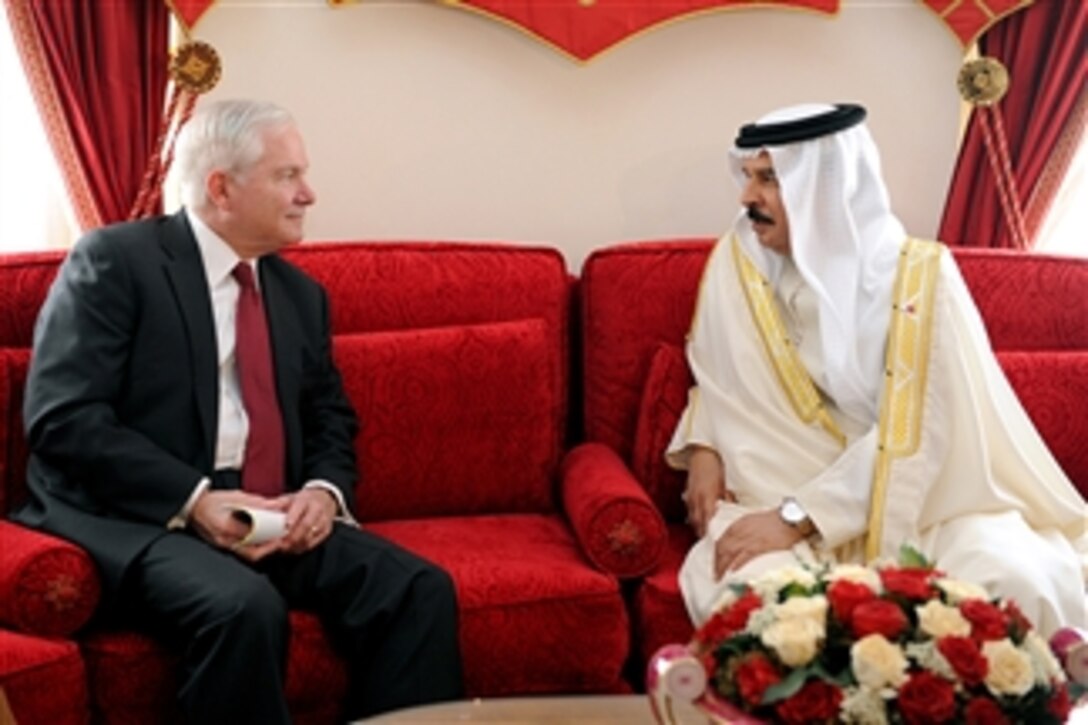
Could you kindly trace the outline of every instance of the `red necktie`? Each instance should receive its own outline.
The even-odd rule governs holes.
[[[236,317],[236,340],[235,355],[241,392],[249,423],[242,473],[243,490],[274,497],[283,492],[284,442],[282,418],[276,391],[272,356],[267,322],[260,293],[256,289],[252,265],[240,261],[231,272],[240,286]]]

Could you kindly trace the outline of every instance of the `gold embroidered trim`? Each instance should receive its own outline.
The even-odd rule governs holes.
[[[808,424],[817,423],[825,430],[843,447],[846,443],[846,437],[825,408],[820,394],[803,364],[795,347],[787,334],[774,300],[770,284],[742,250],[738,238],[734,235],[732,242],[734,258],[749,307],[778,378],[794,410],[802,421]]]
[[[935,293],[939,276],[939,267],[942,248],[939,243],[909,238],[901,250],[892,302],[892,312],[886,356],[885,378],[878,432],[878,447],[866,544],[866,560],[872,560],[879,554],[890,468],[894,459],[914,454],[919,446],[930,349]]]

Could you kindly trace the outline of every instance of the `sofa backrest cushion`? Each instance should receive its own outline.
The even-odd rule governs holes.
[[[40,307],[56,274],[64,252],[49,252],[0,254],[0,516],[4,516],[25,497],[26,446],[22,423],[22,401],[34,325]]]
[[[456,515],[475,512],[554,510],[557,500],[552,492],[567,432],[570,281],[562,255],[554,249],[528,246],[446,242],[321,242],[291,247],[283,255],[323,284],[332,299],[334,345],[347,387],[363,426],[356,448],[360,457],[359,512],[368,521],[408,515]]]
[[[553,509],[552,470],[558,454],[554,420],[561,401],[556,364],[545,321],[536,319],[414,330],[337,335],[333,353],[362,426],[356,442],[360,479],[357,490],[358,514],[364,521],[455,514],[546,511]]]
[[[953,254],[983,318],[993,347],[997,351],[1088,350],[1088,259],[1004,250],[954,246]]]
[[[1048,447],[1084,498],[1088,500],[1088,417],[1084,412],[1088,402],[1088,350],[1081,351],[1029,352],[998,352],[997,357],[1014,390]]]
[[[666,450],[688,401],[689,390],[694,382],[687,364],[684,351],[680,346],[660,342],[653,355],[641,397],[632,452],[631,469],[637,479],[641,481],[665,519],[671,521],[683,520],[687,514],[681,498],[686,482],[685,474],[668,466],[662,454]]]

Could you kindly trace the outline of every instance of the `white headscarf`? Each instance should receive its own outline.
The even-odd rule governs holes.
[[[892,292],[900,249],[907,233],[890,208],[889,197],[881,175],[878,151],[864,123],[815,139],[750,149],[734,148],[730,155],[730,166],[741,187],[746,183],[740,163],[766,150],[772,159],[789,224],[792,259],[802,277],[819,298],[819,323],[828,394],[843,413],[860,422],[872,424],[877,421]],[[777,284],[783,257],[760,245],[743,210],[734,225],[746,253],[773,284]],[[757,126],[801,119],[833,111],[833,105],[809,104],[777,110],[759,119]]]

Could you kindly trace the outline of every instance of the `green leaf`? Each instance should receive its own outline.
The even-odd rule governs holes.
[[[808,667],[795,669],[788,674],[783,680],[767,688],[764,692],[761,702],[762,705],[771,704],[788,698],[800,690],[808,678],[810,671]]]
[[[933,568],[932,563],[927,560],[925,556],[912,546],[905,543],[900,546],[899,555],[899,564],[904,568],[912,568],[929,569]]]

